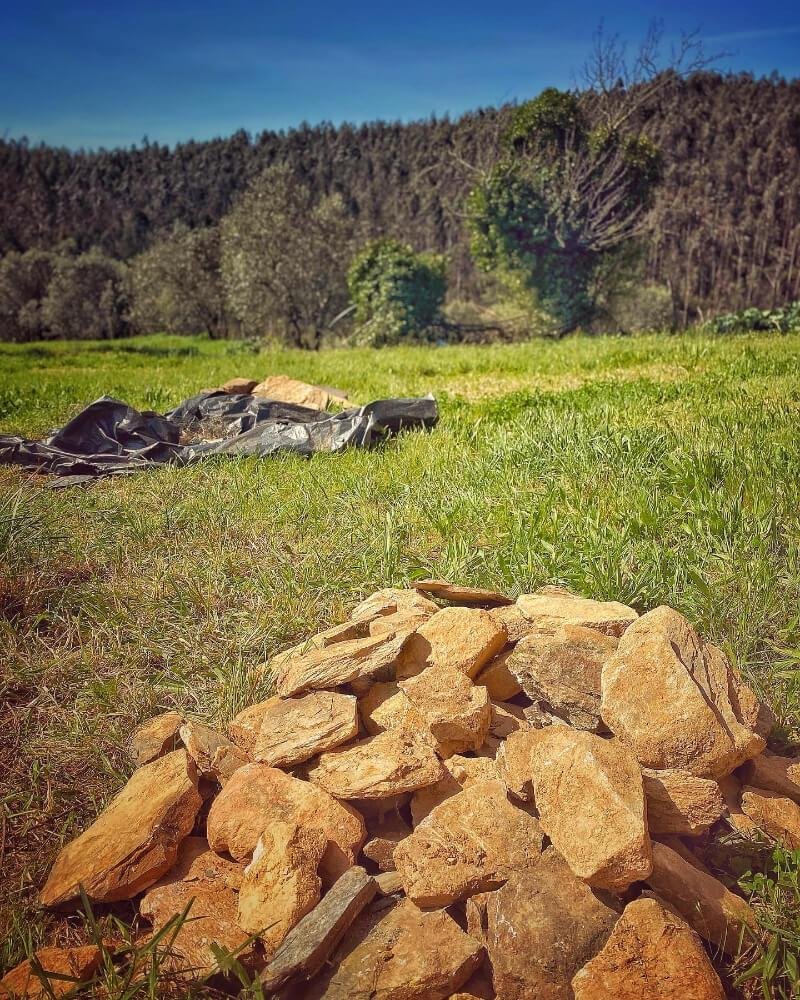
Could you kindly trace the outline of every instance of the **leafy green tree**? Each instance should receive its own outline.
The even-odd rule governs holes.
[[[261,336],[273,334],[292,346],[318,348],[331,322],[347,303],[346,264],[352,249],[353,225],[338,194],[316,200],[308,185],[299,182],[288,167],[277,165],[264,170],[222,223],[222,279],[227,305],[246,335]]]
[[[41,305],[41,320],[51,336],[73,339],[108,339],[127,335],[130,331],[128,320],[127,269],[125,265],[108,257],[95,249],[76,256],[60,256],[56,258],[52,277]]]
[[[661,170],[660,152],[644,135],[625,131],[595,114],[574,94],[549,89],[514,111],[505,141],[505,154],[495,166],[483,173],[467,199],[472,254],[480,269],[494,274],[522,295],[534,293],[539,305],[553,317],[556,331],[563,334],[592,320],[597,279],[604,263],[641,232]]]
[[[406,339],[421,339],[439,319],[445,294],[445,260],[443,255],[416,252],[409,246],[392,239],[380,239],[367,244],[355,257],[348,272],[348,286],[351,298],[356,307],[356,319],[361,324],[357,338],[375,346],[394,344]]]
[[[52,252],[34,249],[24,253],[10,252],[0,259],[0,341],[13,341],[22,342],[42,339],[47,333],[42,313],[42,303],[53,275],[55,256]]]
[[[185,334],[208,333],[211,338],[225,337],[229,332],[230,322],[225,306],[220,263],[220,234],[218,226],[190,229],[178,223],[170,236],[155,244],[131,261],[131,319],[138,331],[146,333],[156,331]]]

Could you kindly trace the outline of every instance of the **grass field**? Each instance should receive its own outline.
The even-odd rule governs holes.
[[[560,582],[585,595],[621,600],[643,610],[666,601],[688,616],[706,636],[721,644],[775,710],[784,741],[800,740],[800,336],[678,337],[572,339],[507,346],[259,353],[248,345],[154,336],[118,343],[0,345],[0,431],[40,435],[104,392],[159,411],[228,377],[282,372],[346,389],[355,401],[432,391],[441,402],[441,423],[432,434],[409,433],[378,451],[270,460],[222,460],[102,482],[88,489],[49,491],[45,479],[0,469],[0,640],[2,652],[2,906],[0,964],[15,963],[30,943],[80,934],[62,921],[50,926],[33,905],[34,891],[60,843],[80,829],[132,770],[124,745],[135,723],[169,706],[221,723],[265,692],[254,667],[282,646],[341,618],[358,598],[380,587],[431,574],[517,593]]]

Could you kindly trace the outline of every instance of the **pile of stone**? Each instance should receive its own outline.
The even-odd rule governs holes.
[[[330,387],[313,385],[284,375],[272,375],[263,380],[236,377],[229,380],[220,387],[222,391],[234,395],[255,395],[278,401],[300,405],[313,409],[326,410],[331,403],[347,404],[348,400],[344,392]]]
[[[235,716],[225,734],[171,712],[150,721],[132,739],[139,770],[89,829],[61,851],[40,894],[45,907],[75,908],[80,884],[97,904],[134,899],[153,933],[192,906],[172,945],[172,969],[188,978],[205,976],[215,968],[214,944],[236,953],[269,995],[294,998],[410,1000],[414,998],[579,998],[722,998],[723,988],[711,958],[734,954],[758,929],[748,901],[714,876],[704,862],[704,846],[727,829],[800,845],[800,761],[765,752],[772,719],[719,648],[704,641],[680,613],[663,606],[641,616],[623,604],[585,599],[556,587],[510,600],[501,594],[426,580],[409,590],[384,589],[359,604],[345,623],[319,633],[267,663],[277,694]]]

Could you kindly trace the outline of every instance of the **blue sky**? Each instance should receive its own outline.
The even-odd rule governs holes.
[[[800,5],[789,0],[648,3],[624,2],[604,10],[588,0],[562,0],[558,3],[455,0],[344,2],[309,0],[304,4],[246,0],[158,2],[151,0],[76,0],[72,3],[7,0],[0,4],[0,135],[86,148],[125,146],[143,139],[169,143],[228,135],[242,127],[251,132],[288,128],[303,122],[426,118],[533,96],[547,85],[570,87],[586,55],[601,16],[607,28],[635,42],[655,16],[663,19],[667,38],[698,27],[710,50],[730,50],[718,68],[800,77]]]

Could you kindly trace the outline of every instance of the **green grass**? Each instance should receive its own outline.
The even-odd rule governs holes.
[[[134,724],[158,710],[174,706],[220,723],[265,692],[254,667],[281,647],[342,618],[357,599],[377,588],[429,573],[517,594],[547,583],[563,583],[586,595],[624,601],[644,610],[664,601],[686,614],[706,636],[721,644],[776,711],[785,740],[800,738],[800,435],[800,337],[762,334],[713,339],[705,336],[573,339],[506,346],[260,353],[248,345],[154,336],[125,342],[0,346],[0,431],[41,435],[105,392],[158,411],[235,375],[285,373],[345,389],[359,402],[386,395],[434,392],[441,402],[441,424],[433,434],[409,433],[379,451],[268,460],[223,460],[102,482],[88,489],[48,491],[42,478],[0,469],[0,620],[3,780],[3,963],[17,961],[28,940],[69,939],[70,925],[51,925],[33,906],[33,891],[61,841],[79,830],[131,771],[124,744]]]

